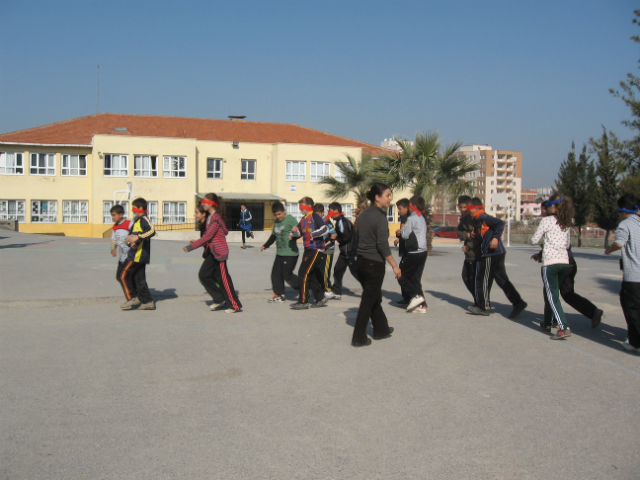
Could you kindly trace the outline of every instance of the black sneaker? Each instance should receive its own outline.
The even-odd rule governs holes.
[[[367,346],[371,345],[372,342],[370,338],[368,338],[362,343],[354,342],[353,341],[351,345],[354,347],[360,347]]]
[[[322,298],[322,299],[311,305],[311,308],[319,308],[324,306],[328,303],[328,299],[325,297]]]
[[[528,305],[525,301],[521,301],[515,305],[514,306],[512,311],[510,315],[508,317],[512,319],[515,318],[521,313],[525,310]]]
[[[374,335],[373,334],[373,339],[375,340],[379,340],[391,337],[392,332],[393,334],[394,328],[395,327],[389,327],[389,332],[385,335],[380,336]]]
[[[310,303],[304,303],[296,302],[291,305],[291,309],[298,310],[308,309],[312,306],[311,305]]]
[[[475,305],[473,305],[468,307],[469,312],[476,315],[489,316],[490,312],[486,310],[484,310],[479,307]]]
[[[395,305],[400,306],[405,306],[409,305],[410,301],[408,300],[403,299],[398,301],[397,302],[396,300]]]
[[[601,322],[603,316],[603,312],[601,309],[597,309],[592,320],[592,328],[597,328]]]

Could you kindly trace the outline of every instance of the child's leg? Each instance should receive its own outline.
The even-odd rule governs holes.
[[[331,288],[332,292],[338,295],[342,295],[342,290],[343,278],[348,266],[348,262],[345,256],[341,252],[335,264],[334,273],[334,280]]]
[[[514,306],[523,301],[519,293],[510,281],[504,264],[506,255],[494,256],[492,261],[495,266],[495,280],[496,282],[504,292],[507,297]]]
[[[285,259],[288,257],[282,257],[276,255],[273,266],[271,274],[272,288],[274,294],[279,296],[284,295],[285,291],[283,266],[286,266]]]
[[[400,263],[400,267],[402,275],[398,281],[401,287],[405,300],[409,300],[417,296],[422,294],[417,288],[414,280],[419,264],[417,254],[406,254],[402,259]]]
[[[628,336],[629,344],[635,348],[640,348],[640,283],[634,282],[624,282],[623,280],[620,295],[620,300],[623,312],[628,328]]]
[[[136,298],[134,294],[136,290],[132,269],[135,265],[135,262],[131,261],[126,261],[123,265],[122,269],[120,273],[120,282],[123,287],[124,294],[126,299],[129,300]]]
[[[298,260],[298,256],[288,256],[282,258],[286,259],[283,265],[282,272],[282,276],[285,282],[289,284],[293,289],[298,290],[300,289],[298,276],[294,272]]]
[[[324,290],[331,293],[332,287],[330,278],[331,274],[331,270],[333,261],[333,254],[325,254],[323,281]]]
[[[245,245],[246,237],[246,231],[242,228],[241,227],[242,242],[243,246]]]
[[[224,302],[225,298],[219,285],[223,284],[216,280],[215,271],[216,269],[215,264],[215,260],[211,254],[208,254],[205,258],[198,275],[201,282],[207,292],[212,298],[215,304],[220,304]]]
[[[227,267],[227,262],[223,261],[219,262],[214,259],[215,265],[215,277],[223,287],[222,290],[225,300],[229,306],[235,310],[240,310],[242,306],[235,289]]]
[[[146,264],[136,263],[133,267],[135,286],[138,296],[138,298],[142,304],[152,303],[153,299],[149,290],[146,279]]]
[[[476,303],[481,309],[489,311],[491,307],[490,302],[490,294],[495,272],[494,268],[495,262],[492,260],[496,257],[484,257],[477,263],[476,274]]]
[[[324,277],[327,260],[325,254],[319,251],[318,253],[317,259],[312,269],[312,274],[309,280],[309,286],[314,295],[315,301],[317,302],[325,298],[323,293],[326,291],[324,281],[325,277]]]
[[[575,292],[575,277],[577,273],[577,264],[574,262],[570,264],[570,270],[560,285],[560,294],[563,300],[573,308],[589,319],[593,319],[595,315],[597,308],[593,303]]]
[[[544,310],[544,319],[543,321],[544,327],[551,327],[553,319],[553,312],[549,303],[546,291],[545,275],[544,266],[541,269],[541,276],[543,283],[543,288]]]
[[[299,303],[308,303],[309,299],[310,278],[316,274],[313,271],[317,263],[317,257],[321,253],[315,250],[308,249],[304,251],[302,261],[300,265],[298,273],[300,290]]]
[[[416,269],[412,278],[413,285],[415,290],[418,291],[420,296],[424,297],[424,291],[422,285],[422,278],[427,259],[427,252],[414,254],[417,258],[415,260],[417,264]],[[423,305],[427,306],[426,299]]]
[[[465,285],[468,290],[474,298],[475,302],[475,262],[471,261],[465,260],[463,264],[462,274],[462,278]]]
[[[553,316],[558,323],[558,329],[563,331],[567,327],[565,315],[559,299],[559,274],[563,271],[563,267],[568,267],[568,265],[549,265],[551,266],[542,267],[542,274],[545,287],[546,300]]]

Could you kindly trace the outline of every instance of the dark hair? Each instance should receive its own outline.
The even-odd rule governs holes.
[[[542,203],[541,201],[540,208],[546,210],[548,209],[547,204],[546,200],[545,202],[544,200]]]
[[[555,204],[556,210],[555,216],[560,227],[564,229],[572,227],[572,219],[574,215],[574,209],[570,198],[562,195],[558,193],[553,195],[549,198],[548,202],[552,202],[561,198],[563,198],[563,200]],[[547,209],[549,208],[547,205]]]
[[[312,198],[311,197],[307,197],[305,196],[300,199],[298,203],[301,204],[307,205],[308,206],[313,207],[315,204]]]
[[[245,207],[246,209],[247,205],[246,203],[245,203],[241,203],[240,205]]]
[[[278,201],[277,201],[273,203],[271,209],[274,214],[278,212],[286,211],[284,204]]]
[[[618,199],[617,203],[618,207],[631,210],[638,209],[638,198],[631,194],[625,194]]]
[[[208,217],[209,213],[205,208],[203,204],[201,203],[197,205],[196,209],[201,213]]]
[[[324,213],[324,205],[321,203],[316,203],[314,206],[314,212],[317,213]]]
[[[333,202],[328,205],[329,210],[333,210],[342,213],[342,207],[340,203],[336,202]]]
[[[110,213],[123,214],[125,213],[124,210],[123,206],[119,204],[115,204],[117,205],[112,206],[110,210]]]
[[[225,213],[226,207],[223,198],[219,196],[214,193],[207,193],[204,198],[208,200],[214,201],[219,206],[216,207],[216,211],[221,217],[224,222],[226,219],[226,211]]]
[[[147,202],[144,198],[140,197],[133,200],[132,205],[132,206],[137,208],[141,208],[144,210],[148,209],[147,208]]]
[[[467,195],[463,195],[458,198],[458,205],[467,204],[471,201],[471,197]]]
[[[483,204],[481,199],[477,197],[473,197],[469,202],[470,205],[477,206],[482,206]]]
[[[374,183],[369,190],[366,195],[367,199],[373,204],[375,201],[377,196],[382,196],[385,191],[391,189],[388,185],[381,183]]]
[[[425,206],[425,201],[423,197],[419,195],[415,195],[411,197],[410,202],[413,206],[417,208],[421,213],[425,210],[426,204]]]
[[[396,202],[397,207],[408,208],[410,204],[410,200],[406,198],[402,198]]]

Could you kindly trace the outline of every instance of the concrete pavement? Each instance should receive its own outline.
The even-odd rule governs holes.
[[[274,252],[233,245],[229,268],[245,308],[243,313],[232,315],[209,311],[197,274],[201,260],[199,252],[183,254],[180,242],[154,242],[148,280],[158,301],[156,312],[120,311],[121,296],[107,240],[51,237],[0,231],[0,386],[0,478],[5,479],[255,479],[428,479],[640,479],[638,401],[640,389],[640,357],[622,350],[626,329],[617,298],[620,280],[617,261],[595,249],[575,249],[579,270],[576,289],[606,312],[602,327],[593,331],[588,320],[566,307],[573,336],[564,342],[552,342],[538,328],[543,306],[539,266],[528,259],[536,249],[522,245],[509,248],[506,269],[530,307],[515,321],[506,318],[511,306],[496,285],[493,297],[496,313],[488,317],[471,316],[465,310],[470,301],[460,278],[462,257],[457,244],[438,244],[425,269],[424,281],[429,307],[427,315],[407,314],[389,303],[399,297],[399,288],[390,274],[385,280],[385,310],[396,331],[390,338],[356,350],[349,345],[360,289],[347,272],[345,284],[352,292],[320,309],[292,313],[286,305],[271,305],[269,274]]]

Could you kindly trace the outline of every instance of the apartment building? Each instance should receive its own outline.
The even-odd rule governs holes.
[[[325,176],[341,177],[335,163],[345,161],[347,154],[359,159],[364,150],[376,154],[386,150],[376,146],[297,125],[246,121],[243,117],[231,117],[227,120],[101,113],[0,135],[0,219],[17,219],[24,233],[60,233],[71,236],[102,237],[111,226],[110,208],[116,203],[122,204],[130,217],[130,200],[140,196],[149,200],[149,219],[156,225],[177,225],[193,220],[193,212],[200,198],[210,190],[221,194],[226,200],[230,228],[235,228],[235,219],[241,203],[247,203],[254,217],[254,227],[259,230],[272,221],[271,204],[276,201],[284,202],[288,212],[299,218],[298,198],[307,195],[322,203],[330,202],[320,181]],[[343,209],[348,217],[353,213],[355,198],[343,199]]]

